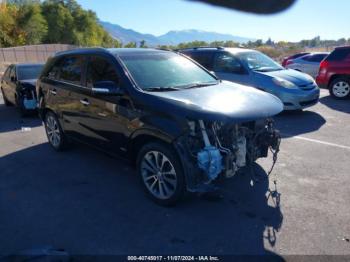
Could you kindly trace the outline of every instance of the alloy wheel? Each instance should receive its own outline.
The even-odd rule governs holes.
[[[51,115],[49,115],[46,120],[46,129],[48,137],[49,140],[52,145],[57,148],[58,147],[59,147],[61,140],[61,133],[56,119]]]
[[[150,193],[152,193],[156,198],[161,199],[167,199],[171,197],[175,193],[177,184],[177,177],[175,169],[169,158],[165,156],[162,152],[156,151],[148,151],[144,156],[141,163],[141,172],[143,181]]]
[[[349,95],[350,91],[350,87],[349,83],[348,83],[344,81],[339,81],[333,85],[333,92],[336,97],[343,98]]]

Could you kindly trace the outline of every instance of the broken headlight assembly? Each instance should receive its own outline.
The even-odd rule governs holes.
[[[274,123],[271,118],[266,120],[254,121],[246,123],[236,124],[230,124],[214,121],[210,122],[201,120],[188,121],[190,131],[186,140],[186,151],[190,152],[191,160],[196,167],[200,170],[203,177],[203,181],[208,184],[221,176],[230,177],[234,176],[242,168],[253,164],[259,158],[268,156],[269,149],[273,154],[273,166],[277,159],[281,139],[279,133],[274,127]]]

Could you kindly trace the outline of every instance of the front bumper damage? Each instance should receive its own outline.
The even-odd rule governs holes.
[[[281,138],[279,132],[274,127],[273,120],[269,119],[265,121],[258,121],[245,124],[235,125],[229,125],[214,123],[207,123],[200,121],[194,124],[190,122],[191,128],[191,132],[177,138],[174,142],[174,146],[178,152],[183,168],[185,174],[188,191],[202,193],[215,191],[218,189],[216,181],[222,178],[229,178],[235,176],[239,171],[245,167],[251,167],[258,158],[267,157],[269,149],[273,154],[273,162],[272,169],[277,159]]]

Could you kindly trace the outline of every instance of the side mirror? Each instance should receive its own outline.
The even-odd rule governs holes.
[[[95,82],[93,86],[92,91],[95,94],[106,95],[113,96],[111,95],[120,96],[124,95],[124,92],[115,82],[111,81],[97,81],[99,82]]]
[[[11,76],[10,80],[12,81],[10,82],[16,82],[17,80],[15,76]]]

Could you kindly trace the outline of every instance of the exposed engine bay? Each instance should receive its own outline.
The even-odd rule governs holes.
[[[190,133],[187,135],[185,148],[189,153],[190,161],[201,171],[202,179],[202,183],[208,184],[217,179],[218,177],[223,176],[227,178],[232,177],[242,168],[253,164],[259,158],[268,156],[269,149],[273,154],[274,163],[277,159],[277,155],[281,139],[278,131],[274,127],[273,119],[268,119],[238,124],[229,124],[215,121],[209,122],[201,120],[197,121],[189,121]]]

